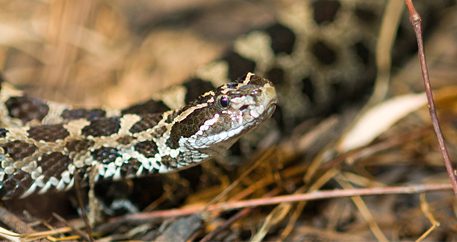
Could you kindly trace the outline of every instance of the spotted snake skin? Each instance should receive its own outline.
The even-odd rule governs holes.
[[[241,88],[253,78],[264,86],[273,85],[263,79],[245,73],[253,72],[273,82],[278,96],[280,110],[276,111],[274,121],[268,121],[271,128],[285,132],[307,118],[330,112],[358,97],[361,91],[372,85],[376,74],[374,51],[380,19],[385,5],[384,1],[342,0],[320,0],[316,1],[292,1],[278,15],[277,22],[242,36],[234,42],[234,46],[219,59],[197,70],[194,76],[181,85],[168,89],[148,101],[120,110],[96,109],[76,109],[69,106],[51,102],[45,102],[3,85],[0,93],[2,113],[0,135],[1,158],[0,175],[0,198],[5,199],[24,197],[35,192],[43,193],[53,190],[63,190],[71,188],[76,174],[86,177],[90,168],[97,167],[100,179],[117,179],[175,170],[181,167],[195,164],[227,149],[241,134],[236,133],[232,139],[205,151],[210,153],[185,153],[185,159],[174,152],[181,137],[189,138],[199,130],[205,129],[205,122],[211,122],[206,108],[211,99],[214,105],[222,91],[229,87],[223,84],[244,77],[237,88]],[[263,112],[256,111],[260,123],[272,113],[264,102]],[[192,125],[179,128],[180,119],[184,119]],[[269,99],[276,100],[273,94],[269,87]],[[251,129],[254,125],[247,127],[246,132]],[[157,149],[161,154],[158,160]]]
[[[91,170],[96,170],[96,180],[107,179],[118,180],[122,178],[138,177],[150,174],[169,172],[194,165],[224,152],[242,135],[259,125],[273,114],[277,100],[275,89],[270,81],[249,73],[241,81],[228,83],[212,91],[206,92],[194,101],[180,109],[142,115],[132,114],[102,118],[81,118],[76,115],[67,122],[56,124],[48,124],[5,129],[0,130],[1,161],[2,167],[0,171],[0,194],[3,199],[18,197],[25,197],[35,192],[42,193],[52,190],[66,190],[74,186],[75,176],[81,174],[81,180],[86,179]],[[67,113],[77,113],[82,110],[66,109],[61,112],[62,117]]]

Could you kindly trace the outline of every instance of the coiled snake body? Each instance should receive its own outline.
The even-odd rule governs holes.
[[[243,80],[226,84],[213,91],[207,92],[183,108],[160,113],[136,114],[125,114],[118,116],[100,118],[82,117],[78,114],[92,111],[77,109],[52,110],[53,114],[59,113],[62,118],[70,120],[63,123],[0,129],[0,196],[4,199],[27,196],[35,192],[44,193],[50,190],[63,190],[71,188],[74,184],[76,175],[81,174],[83,179],[88,176],[89,171],[96,169],[96,179],[118,179],[172,171],[197,164],[226,150],[242,135],[254,128],[272,115],[277,101],[275,89],[270,81],[249,73]],[[10,96],[6,102],[10,113],[20,112],[27,104],[25,96]],[[10,103],[19,98],[24,100],[16,106]],[[27,99],[36,105],[41,101],[34,99]],[[58,106],[50,105],[54,109]]]

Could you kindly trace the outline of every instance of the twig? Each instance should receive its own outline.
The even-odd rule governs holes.
[[[17,232],[20,233],[26,234],[27,233],[35,233],[34,229],[30,227],[27,223],[23,221],[15,215],[7,210],[7,209],[1,206],[0,207],[0,220],[1,222]]]
[[[267,198],[254,199],[250,200],[228,202],[215,204],[210,206],[200,205],[178,209],[162,210],[158,210],[146,213],[131,214],[121,217],[112,218],[110,222],[115,222],[125,220],[135,221],[148,220],[159,218],[173,217],[180,216],[184,216],[205,211],[224,211],[242,208],[264,206],[277,204],[287,202],[294,202],[325,199],[358,196],[379,195],[398,194],[411,194],[435,191],[444,191],[453,188],[448,184],[425,184],[423,185],[388,187],[381,187],[357,189],[318,191],[309,193],[301,194],[286,195]]]
[[[422,211],[430,222],[431,224],[430,228],[421,235],[416,241],[417,242],[421,242],[428,237],[431,233],[432,232],[440,226],[440,224],[435,218],[433,214],[427,201],[426,196],[425,194],[421,194],[420,197],[420,207]]]
[[[422,20],[420,16],[415,9],[412,0],[405,0],[408,10],[410,17],[410,21],[413,26],[416,36],[418,47],[418,55],[420,64],[428,103],[429,111],[434,129],[444,161],[447,172],[455,195],[457,198],[457,178],[450,158],[447,149],[441,129],[434,102],[433,94],[431,90],[431,86],[424,50],[422,36],[422,26],[421,24]]]
[[[53,213],[53,215],[55,218],[66,226],[72,229],[74,233],[78,234],[80,237],[87,241],[93,241],[93,238],[89,235],[86,233],[85,233],[76,227],[71,225],[62,217],[56,213]]]
[[[209,233],[200,240],[200,242],[207,242],[212,240],[214,236],[215,236],[222,231],[227,228],[240,219],[250,214],[253,210],[252,208],[244,208],[229,219],[223,224],[217,228],[213,231]],[[277,195],[282,190],[278,189],[274,189],[263,196],[265,197],[263,198],[270,197]]]
[[[75,178],[75,186],[77,201],[79,206],[81,210],[81,215],[83,220],[85,224],[86,231],[89,237],[89,241],[94,241],[91,235],[92,233],[92,229],[87,216],[86,211],[84,208],[84,203],[82,199],[82,195],[81,184],[82,183],[81,178],[78,173],[78,171],[75,171],[74,180]]]
[[[228,228],[234,223],[240,219],[247,216],[248,215],[252,212],[252,208],[244,208],[229,219],[223,224],[215,229],[215,230],[209,233],[203,237],[200,241],[201,242],[207,242],[213,240],[216,235],[224,230]]]

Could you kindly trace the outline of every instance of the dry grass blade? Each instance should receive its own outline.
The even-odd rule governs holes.
[[[426,199],[426,194],[420,194],[421,208],[422,211],[430,222],[431,224],[430,228],[421,235],[416,241],[417,242],[423,241],[430,233],[438,227],[439,227],[440,224],[435,218]]]
[[[383,233],[372,214],[369,210],[366,204],[363,199],[359,196],[353,196],[351,198],[353,202],[357,207],[363,217],[367,222],[370,229],[375,237],[376,237],[377,241],[385,242],[389,241],[384,233]],[[337,178],[337,180],[344,189],[351,189],[353,188],[346,178],[342,176],[341,176]]]

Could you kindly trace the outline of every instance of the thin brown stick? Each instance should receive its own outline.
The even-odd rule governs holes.
[[[428,103],[429,111],[434,129],[444,161],[445,166],[453,189],[455,195],[457,198],[457,181],[456,172],[452,166],[452,162],[448,153],[447,146],[446,146],[437,115],[430,81],[429,76],[423,44],[422,33],[422,20],[420,16],[415,9],[412,0],[405,0],[408,10],[410,17],[410,21],[413,26],[416,36],[418,47],[418,54],[424,85]]]
[[[55,218],[66,226],[72,229],[73,232],[77,234],[82,238],[87,241],[93,241],[93,238],[89,235],[76,227],[69,224],[67,220],[66,220],[58,214],[54,213],[53,214],[53,215]]]
[[[242,218],[247,216],[252,212],[252,208],[244,208],[238,212],[224,223],[213,231],[204,236],[200,241],[201,242],[208,242],[214,239],[215,236],[222,231],[228,228],[234,223]]]
[[[205,211],[224,211],[242,208],[264,206],[277,204],[287,202],[294,202],[315,200],[346,197],[357,196],[380,195],[397,194],[413,194],[425,192],[440,191],[448,190],[452,188],[450,184],[426,184],[422,185],[389,187],[381,187],[369,188],[355,189],[319,191],[301,194],[297,194],[287,195],[265,198],[254,199],[250,200],[229,202],[214,204],[210,206],[200,205],[178,209],[160,210],[144,213],[132,214],[121,217],[112,218],[110,222],[115,222],[123,220],[137,221],[180,216],[184,216]]]
[[[248,215],[253,211],[253,208],[244,208],[229,219],[223,224],[217,228],[213,231],[209,233],[200,240],[200,242],[204,242],[211,241],[217,234],[231,226],[231,225],[240,219],[247,216]],[[271,197],[278,194],[281,190],[279,189],[275,189],[264,195],[264,199],[266,197]],[[208,207],[208,206],[209,205],[205,206]]]
[[[86,226],[85,227],[87,233],[89,237],[89,241],[94,241],[91,235],[92,233],[92,229],[87,216],[86,211],[84,207],[84,203],[82,199],[82,189],[80,185],[81,185],[81,178],[76,170],[75,175],[75,185],[76,195],[79,208],[80,206],[81,211],[81,215],[84,222]]]
[[[30,227],[27,223],[23,221],[14,214],[10,212],[5,208],[1,206],[0,207],[0,222],[1,222],[9,227],[15,231],[19,233],[24,233],[22,234],[31,233],[35,233],[34,229]]]

